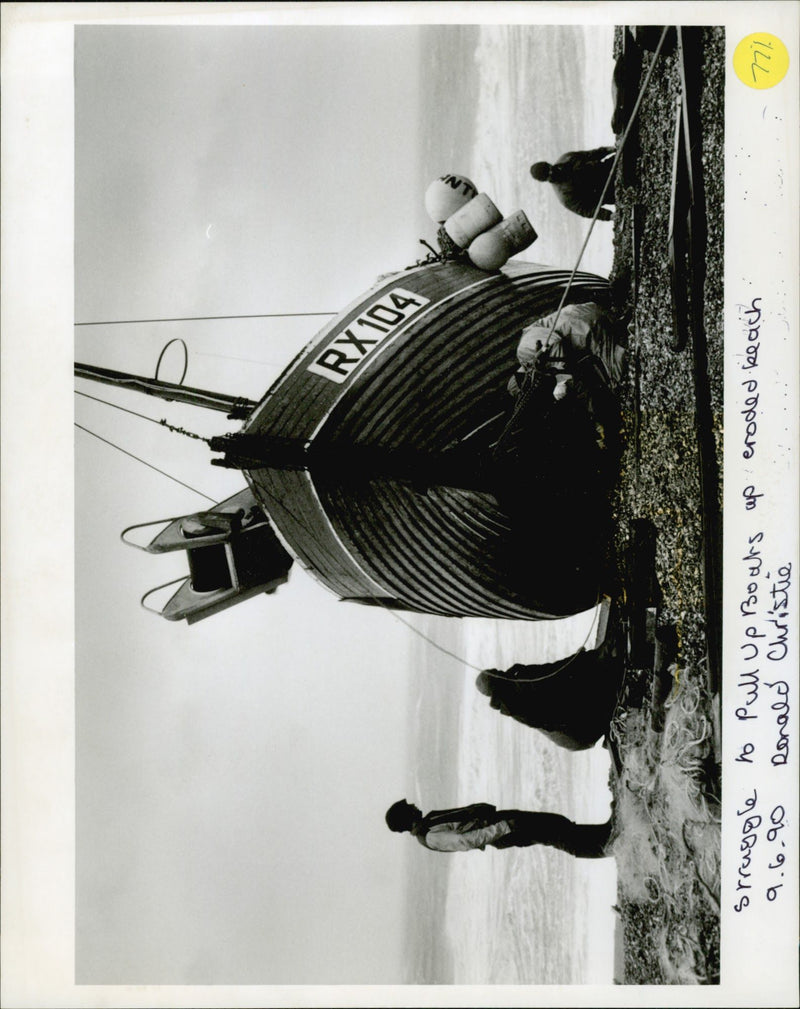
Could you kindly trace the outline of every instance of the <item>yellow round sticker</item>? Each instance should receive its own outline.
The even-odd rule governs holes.
[[[736,47],[733,57],[734,71],[742,82],[748,86],[757,89],[769,88],[777,84],[784,78],[789,66],[789,56],[787,48],[779,38],[767,33],[756,33],[743,38]]]

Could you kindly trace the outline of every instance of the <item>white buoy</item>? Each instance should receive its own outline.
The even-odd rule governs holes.
[[[467,249],[474,238],[491,228],[502,220],[502,215],[488,196],[484,193],[476,196],[458,210],[444,222],[445,230],[451,239],[462,249]]]
[[[477,188],[469,179],[464,176],[453,174],[445,174],[430,184],[425,194],[425,210],[435,223],[442,224],[454,213],[476,196],[478,192]]]
[[[469,246],[468,255],[473,264],[481,269],[489,271],[498,269],[504,265],[510,257],[511,251],[508,242],[495,227],[475,237]]]
[[[510,248],[510,255],[513,256],[527,248],[536,240],[538,236],[527,217],[524,211],[520,210],[502,220],[495,228],[506,240]]]
[[[469,246],[468,253],[472,262],[481,269],[490,270],[498,269],[506,263],[509,258],[529,247],[538,237],[524,212],[517,211],[488,230],[477,236]]]

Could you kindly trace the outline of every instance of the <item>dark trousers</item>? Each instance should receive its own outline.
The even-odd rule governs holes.
[[[512,810],[498,810],[497,819],[506,819],[511,827],[511,832],[491,843],[497,848],[543,844],[557,848],[580,858],[598,858],[606,855],[605,849],[610,839],[612,826],[611,821],[601,824],[578,824],[559,814]]]

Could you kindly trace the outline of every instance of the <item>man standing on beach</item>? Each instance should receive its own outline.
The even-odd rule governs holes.
[[[552,184],[561,203],[568,209],[581,216],[589,218],[593,217],[611,169],[614,147],[601,147],[594,150],[568,152],[552,165],[547,162],[538,162],[532,165],[530,171],[534,179]],[[610,180],[603,197],[603,204],[615,204],[614,181]],[[596,217],[602,221],[611,221],[612,213],[605,207],[600,207]]]
[[[580,858],[598,858],[606,855],[612,827],[611,819],[603,824],[578,824],[558,814],[531,812],[513,809],[499,810],[489,803],[477,803],[468,806],[429,812],[425,817],[419,808],[404,799],[391,805],[385,817],[388,828],[396,832],[409,832],[427,849],[444,852],[482,850],[488,845],[499,848],[545,844],[559,849]]]

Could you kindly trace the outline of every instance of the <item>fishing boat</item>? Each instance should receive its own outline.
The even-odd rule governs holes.
[[[566,303],[609,301],[608,281],[595,275],[512,261],[496,271],[479,269],[461,257],[427,262],[383,278],[324,327],[256,403],[82,365],[76,366],[76,375],[224,411],[243,420],[241,432],[210,440],[212,450],[223,454],[212,462],[241,469],[248,484],[243,494],[206,512],[171,520],[168,531],[143,547],[153,553],[185,548],[193,572],[162,612],[166,618],[196,620],[263,591],[272,592],[286,578],[293,558],[342,600],[439,615],[540,619],[580,612],[598,601],[599,565],[576,554],[566,517],[564,496],[539,458],[553,460],[546,444],[533,449],[519,471],[496,465],[496,445],[509,419],[511,401],[506,386],[517,365],[515,352],[523,326]],[[527,490],[512,503],[503,490],[516,482]],[[243,545],[263,541],[257,556]],[[229,522],[238,511],[249,520]]]

